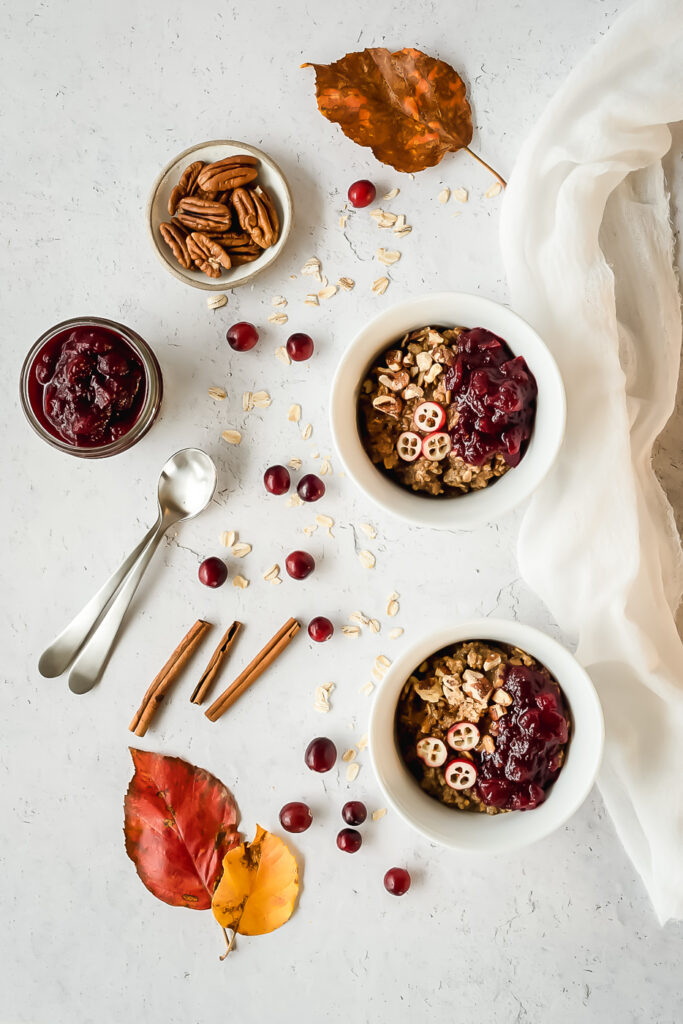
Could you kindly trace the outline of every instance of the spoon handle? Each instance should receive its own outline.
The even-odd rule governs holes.
[[[41,656],[38,667],[40,674],[47,678],[53,678],[62,674],[76,656],[142,552],[155,534],[159,525],[158,521],[118,569],[102,586],[83,608],[46,649]]]
[[[69,687],[72,692],[80,694],[87,692],[94,686],[101,676],[106,666],[125,615],[145,571],[157,547],[170,523],[163,518],[150,533],[145,546],[114,598],[85,644],[69,675]]]

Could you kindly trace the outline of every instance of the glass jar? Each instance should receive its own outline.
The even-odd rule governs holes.
[[[22,408],[30,425],[41,438],[59,450],[81,458],[103,458],[126,451],[146,434],[156,419],[162,400],[163,384],[160,366],[149,345],[134,331],[122,324],[98,317],[78,317],[57,324],[40,336],[29,352],[22,367],[20,383]],[[51,365],[53,375],[63,347],[73,339],[72,331],[94,329],[95,346],[97,329],[101,328],[101,336],[115,336],[120,342],[118,353],[114,352],[110,361],[115,364],[117,356],[128,356],[131,373],[139,375],[141,368],[144,379],[144,392],[139,387],[129,409],[115,421],[108,422],[107,428],[112,437],[102,443],[71,440],[62,433],[59,427],[47,414],[44,404],[44,390],[53,383],[52,377],[44,382],[39,375],[45,371],[45,365]],[[75,394],[81,386],[78,380],[70,377],[70,370],[67,365],[61,387]],[[85,349],[86,359],[100,354],[97,365],[101,367],[105,350],[87,348],[86,334],[80,346]],[[104,388],[109,384],[121,387],[121,378],[117,378],[114,364],[114,378],[104,379]],[[101,410],[95,402],[92,407],[96,415]],[[74,354],[72,361],[77,362],[79,354]]]

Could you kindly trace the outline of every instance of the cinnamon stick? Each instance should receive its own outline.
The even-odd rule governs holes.
[[[146,692],[139,707],[130,724],[129,730],[138,736],[144,736],[155,713],[170,687],[182,670],[198,646],[211,624],[203,620],[198,620],[183,638],[153,681]]]
[[[213,703],[205,712],[207,718],[214,722],[218,720],[228,709],[277,658],[289,644],[300,628],[300,623],[291,617],[268,642],[252,661],[234,681]]]
[[[203,701],[220,671],[234,643],[242,625],[240,621],[234,621],[223,636],[190,698],[191,702],[198,705]]]

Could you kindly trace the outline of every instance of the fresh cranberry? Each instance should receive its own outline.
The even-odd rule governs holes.
[[[297,486],[297,492],[300,498],[306,502],[315,502],[324,496],[325,492],[325,485],[321,479],[314,474],[304,474]]]
[[[366,207],[372,203],[376,196],[376,189],[373,183],[366,179],[362,179],[353,183],[348,190],[348,199],[355,208],[362,208]]]
[[[411,883],[411,877],[408,871],[402,868],[395,867],[388,870],[384,877],[384,887],[391,895],[402,896],[409,890]]]
[[[230,327],[226,335],[228,343],[233,350],[241,352],[251,350],[257,343],[259,339],[259,335],[254,325],[247,322],[238,322]]]
[[[282,828],[289,833],[301,833],[307,830],[310,826],[313,820],[311,811],[309,806],[302,802],[290,802],[282,807],[279,817]]]
[[[323,616],[317,616],[308,624],[308,632],[311,639],[316,642],[321,643],[326,641],[332,637],[334,630],[333,625],[329,619]]]
[[[314,349],[314,343],[311,337],[304,333],[297,332],[291,335],[286,342],[286,350],[290,357],[294,361],[306,361],[312,356]]]
[[[224,584],[228,575],[228,570],[224,561],[217,557],[209,557],[200,564],[198,574],[200,582],[209,587],[214,588],[218,588]]]
[[[287,572],[293,579],[302,580],[308,577],[313,571],[315,567],[315,562],[312,556],[308,553],[301,550],[297,550],[288,555],[285,562]]]
[[[350,853],[354,853],[358,851],[362,844],[362,836],[358,831],[352,828],[345,828],[340,831],[337,836],[337,847],[344,852]]]
[[[334,766],[336,761],[337,753],[336,747],[332,740],[326,737],[317,737],[310,742],[307,747],[305,753],[305,763],[310,769],[319,773],[324,773],[330,771]]]
[[[267,469],[264,474],[264,484],[267,491],[272,494],[277,495],[285,494],[289,490],[291,481],[289,472],[286,467],[278,464]]]
[[[363,824],[367,817],[367,809],[364,803],[360,801],[350,801],[345,803],[342,809],[342,815],[343,819],[348,825],[355,826]]]

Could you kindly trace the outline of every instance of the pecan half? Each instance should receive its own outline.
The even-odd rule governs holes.
[[[187,167],[181,176],[178,183],[171,193],[168,203],[168,211],[170,216],[174,215],[181,199],[192,195],[197,185],[197,179],[204,165],[204,161],[195,161]]]
[[[186,269],[191,267],[192,261],[187,246],[185,233],[181,226],[173,222],[160,224],[159,229],[162,238],[169,247],[178,263]]]
[[[257,177],[259,161],[256,157],[245,155],[240,155],[227,158],[207,165],[200,174],[198,183],[199,187],[207,191],[220,191],[239,187],[252,181]]]
[[[206,235],[199,232],[194,232],[187,238],[187,246],[190,256],[197,267],[209,277],[216,278],[220,276],[223,269],[229,269],[232,265],[230,257],[224,248]]]
[[[238,250],[230,250],[230,257],[233,266],[238,266],[256,260],[262,255],[263,251],[260,247],[254,245],[251,247]]]
[[[223,204],[204,199],[193,197],[185,197],[179,202],[176,216],[180,222],[194,232],[212,231],[217,232],[227,231],[231,224],[232,216],[229,207]]]
[[[263,249],[270,247],[276,241],[279,229],[279,222],[269,195],[263,190],[253,190],[242,188],[236,188],[232,193],[231,202],[236,212],[240,225],[251,237],[253,241]]]

